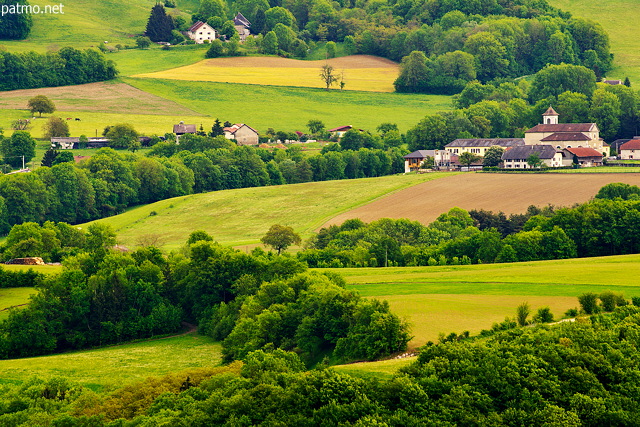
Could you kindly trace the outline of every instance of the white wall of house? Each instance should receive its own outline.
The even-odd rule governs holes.
[[[216,30],[212,28],[212,27],[205,23],[205,24],[201,26],[194,32],[187,32],[188,36],[198,44],[202,44],[206,42],[210,43],[211,41],[216,39]]]

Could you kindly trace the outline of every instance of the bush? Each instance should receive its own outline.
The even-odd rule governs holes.
[[[590,315],[591,314],[597,313],[598,309],[597,301],[598,299],[598,295],[594,293],[585,293],[577,297],[582,310],[585,313]]]
[[[572,318],[577,317],[579,313],[577,308],[573,308],[569,309],[564,313],[565,317]]]
[[[554,318],[549,307],[541,307],[543,308],[539,308],[535,316],[534,317],[534,321],[540,323],[546,323],[553,322]]]

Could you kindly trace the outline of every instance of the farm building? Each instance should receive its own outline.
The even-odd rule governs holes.
[[[619,150],[620,154],[620,159],[629,160],[640,159],[640,136],[630,140],[621,145]]]
[[[223,128],[224,132],[224,136],[228,139],[232,139],[236,141],[239,145],[257,145],[259,142],[259,134],[256,130],[245,124],[235,124],[231,126]]]
[[[56,149],[76,149],[80,148],[80,137],[52,137],[50,141],[51,143],[51,148]],[[98,148],[107,147],[109,144],[109,140],[103,137],[93,137],[88,139],[87,137],[86,148]]]
[[[201,21],[197,21],[187,30],[186,34],[189,38],[193,40],[198,44],[202,44],[206,42],[210,43],[211,41],[216,39],[216,30],[206,23]]]
[[[354,128],[353,127],[352,125],[344,125],[346,126],[342,126],[331,129],[327,132],[330,132],[331,134],[340,138],[348,131]]]
[[[434,168],[439,169],[449,169],[451,165],[451,156],[449,151],[445,150],[418,150],[404,156],[405,162],[405,173],[407,173],[421,169],[421,165],[427,157],[432,157],[434,160]]]
[[[513,147],[525,145],[524,139],[520,138],[478,138],[474,139],[457,139],[446,145],[444,148],[452,154],[461,154],[465,152],[469,152],[478,155],[483,156],[488,149],[494,146],[498,146],[506,150]]]
[[[559,114],[550,106],[543,115],[543,123],[535,126],[525,131],[525,136],[524,140],[526,145],[544,145],[549,144],[558,149],[575,148],[593,148],[608,157],[610,148],[600,137],[599,129],[596,123],[559,123]]]
[[[250,34],[250,30],[251,24],[246,17],[243,16],[239,11],[233,20],[234,26],[239,35],[240,41],[244,41]]]
[[[514,147],[504,152],[502,156],[502,160],[505,168],[524,169],[531,168],[527,161],[532,154],[537,154],[541,161],[548,167],[559,167],[564,166],[563,159],[564,157],[562,151],[559,151],[551,145],[526,145]]]
[[[173,132],[176,136],[176,141],[179,141],[180,136],[184,135],[185,134],[196,134],[197,130],[196,129],[196,125],[194,124],[186,124],[185,125],[183,121],[180,121],[180,123],[176,125],[173,125]]]
[[[565,151],[568,152],[566,158],[584,167],[601,166],[603,162],[603,155],[595,149],[591,148],[579,147],[569,148],[565,149]]]

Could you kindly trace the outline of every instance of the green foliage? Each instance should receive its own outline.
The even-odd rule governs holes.
[[[53,137],[67,137],[70,135],[69,128],[67,121],[62,119],[58,117],[53,116],[48,119],[46,124],[43,127],[44,132],[44,136],[47,140]]]
[[[31,110],[32,114],[38,113],[41,117],[43,112],[49,114],[54,112],[56,108],[54,103],[48,98],[44,95],[36,95],[28,100],[27,106]]]
[[[139,134],[135,130],[132,125],[127,123],[118,124],[111,126],[109,130],[105,136],[109,141],[109,146],[112,148],[129,148],[130,146],[138,141]]]
[[[610,183],[602,187],[595,196],[595,198],[600,199],[607,199],[614,200],[617,198],[624,200],[635,199],[640,196],[640,187],[633,185],[622,183]]]
[[[113,62],[106,59],[102,53],[95,49],[78,50],[71,47],[63,47],[59,51],[40,54],[35,52],[19,53],[13,53],[0,51],[0,62],[2,66],[3,78],[0,82],[0,90],[9,90],[59,86],[94,82],[113,79],[118,73]]]
[[[0,6],[4,12],[0,18],[0,40],[24,40],[29,36],[33,23],[32,15],[24,8],[29,7],[29,3],[25,0],[0,0]]]
[[[270,246],[277,251],[278,255],[280,255],[282,251],[287,249],[290,245],[295,244],[299,245],[301,241],[300,236],[294,232],[293,228],[289,226],[284,226],[277,224],[273,224],[261,240],[263,244]]]
[[[495,146],[489,148],[485,153],[483,157],[483,166],[499,166],[502,161],[501,158],[505,150],[501,147]]]
[[[568,91],[579,93],[591,98],[596,88],[596,77],[594,72],[586,67],[568,64],[561,64],[559,65],[548,65],[536,74],[530,90],[529,96],[532,101],[536,101],[553,96],[557,96]]]
[[[593,314],[597,312],[598,308],[597,303],[598,295],[590,292],[591,293],[585,293],[579,296],[578,299],[580,305],[583,312],[587,314]]]
[[[150,38],[146,36],[140,36],[136,38],[135,43],[136,41],[136,46],[141,49],[145,49],[149,48],[152,42]]]
[[[528,317],[530,313],[530,306],[525,302],[519,305],[516,310],[516,319],[518,323],[519,326],[525,326],[528,322]]]
[[[534,318],[534,322],[543,323],[548,323],[553,322],[554,318],[549,307],[542,307],[537,310],[536,316],[535,314]]]
[[[167,15],[163,5],[157,2],[152,8],[146,27],[145,34],[152,42],[168,42],[173,38],[171,33],[174,28],[173,19],[168,15]]]
[[[30,162],[35,156],[36,141],[27,131],[15,131],[11,137],[3,138],[0,141],[0,151],[4,158],[4,162],[16,168],[21,167],[24,159],[24,164]]]

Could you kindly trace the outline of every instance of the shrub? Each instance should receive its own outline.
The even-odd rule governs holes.
[[[546,323],[553,322],[554,318],[549,307],[541,307],[543,308],[539,308],[535,316],[534,317],[534,321],[540,323]]]
[[[598,295],[594,293],[585,293],[577,297],[582,310],[587,314],[595,314],[598,310],[598,304],[597,306]]]

